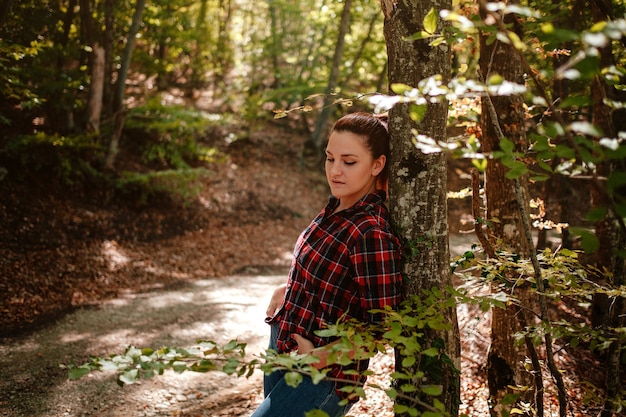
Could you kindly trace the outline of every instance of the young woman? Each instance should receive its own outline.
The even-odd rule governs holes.
[[[325,170],[332,197],[328,204],[303,232],[296,243],[293,260],[287,283],[275,290],[267,310],[267,321],[271,326],[270,348],[282,353],[313,354],[321,359],[315,366],[319,369],[327,367],[323,353],[314,349],[334,342],[317,335],[316,331],[342,320],[357,319],[363,322],[372,322],[377,319],[369,311],[397,305],[401,300],[400,243],[391,230],[388,212],[384,205],[388,173],[386,164],[389,152],[389,138],[385,117],[364,113],[351,113],[336,121],[327,144]],[[279,371],[265,376],[264,385],[265,399],[251,417],[303,417],[306,412],[316,409],[324,410],[331,417],[344,415],[352,405],[339,405],[346,395],[339,390],[344,384],[336,380],[364,382],[365,378],[359,375],[367,368],[367,360],[348,366],[330,365],[328,375],[332,381],[326,379],[315,385],[307,376],[297,388],[289,387]],[[349,370],[358,370],[359,374],[350,373]]]

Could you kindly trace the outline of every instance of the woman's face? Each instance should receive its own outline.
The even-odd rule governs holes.
[[[327,180],[333,196],[341,200],[337,211],[343,210],[350,207],[363,197],[376,190],[376,178],[385,165],[386,159],[383,154],[378,159],[373,159],[370,150],[366,148],[364,137],[345,131],[333,131],[330,136],[326,150],[326,159],[325,168]]]

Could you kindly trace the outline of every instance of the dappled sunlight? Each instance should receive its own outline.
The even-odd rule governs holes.
[[[85,310],[72,322],[92,331],[84,334],[69,330],[63,333],[68,343],[82,341],[87,343],[86,353],[99,355],[122,352],[130,344],[140,347],[191,346],[199,340],[213,340],[222,344],[234,339],[252,343],[248,352],[260,352],[265,346],[269,328],[264,322],[266,305],[275,286],[285,281],[285,276],[236,276],[223,279],[211,279],[188,282],[166,292],[150,291],[131,293],[107,302],[105,307],[108,311],[106,320],[98,319],[101,314],[98,310]]]
[[[60,341],[63,343],[73,343],[92,338],[92,333],[90,332],[69,332],[71,333],[66,333],[62,335],[61,334]]]
[[[119,269],[127,265],[130,261],[129,257],[118,246],[116,241],[107,240],[102,243],[102,254],[105,260],[110,271],[114,271]]]

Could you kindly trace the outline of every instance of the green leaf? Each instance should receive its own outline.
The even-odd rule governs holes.
[[[417,359],[413,356],[407,356],[409,357],[404,357],[402,360],[402,364],[403,368],[411,367],[411,366],[415,364],[416,360]]]
[[[507,405],[514,404],[518,399],[519,398],[519,394],[513,394],[509,393],[504,396],[500,402],[503,405]]]
[[[419,31],[410,36],[405,38],[404,40],[407,41],[412,41],[426,39],[427,39],[433,36],[432,35],[425,31]]]
[[[409,114],[411,119],[417,122],[420,122],[424,117],[426,113],[427,109],[427,105],[423,104],[422,105],[412,104],[410,107],[410,112]]]
[[[394,388],[389,388],[389,389],[385,391],[385,392],[390,399],[395,400],[397,397],[398,393],[396,389]]]
[[[79,379],[89,373],[90,373],[91,369],[89,367],[85,366],[81,366],[81,367],[74,368],[72,369],[68,372],[68,376],[70,380],[75,380]]]
[[[599,242],[597,236],[590,231],[586,229],[577,227],[571,227],[570,230],[571,233],[576,236],[580,236],[581,240],[581,245],[583,249],[586,253],[590,253],[598,250],[599,246]]]
[[[400,83],[393,83],[391,86],[391,90],[395,93],[399,95],[403,95],[405,93],[413,90],[413,87],[410,86],[406,84]]]
[[[180,361],[176,361],[172,363],[172,368],[175,372],[180,373],[184,372],[187,368],[187,364],[184,362]]]
[[[514,143],[510,140],[506,138],[503,138],[500,142],[499,144],[501,150],[506,154],[511,156],[514,151]]]
[[[501,75],[497,74],[492,74],[487,81],[487,85],[500,85],[504,82],[504,78]]]
[[[288,386],[295,388],[302,382],[303,378],[301,374],[297,372],[291,372],[285,373],[284,379]]]
[[[407,413],[410,408],[407,406],[401,404],[395,403],[393,407],[395,414],[400,414]]]
[[[423,22],[424,28],[424,30],[430,34],[434,34],[436,32],[437,28],[437,22],[438,18],[437,13],[434,8],[431,8],[425,17]]]
[[[607,182],[607,186],[608,190],[612,192],[616,189],[620,188],[626,185],[626,172],[616,170],[616,171],[612,172],[609,177]]]
[[[119,380],[121,382],[126,385],[130,385],[135,383],[137,379],[138,375],[138,369],[132,369],[120,375]]]
[[[329,417],[329,415],[325,412],[321,410],[317,409],[305,413],[305,417]]]
[[[439,355],[439,349],[435,347],[430,347],[432,348],[427,349],[422,352],[422,354],[431,357],[435,357]]]
[[[425,385],[421,387],[420,387],[422,392],[427,395],[433,396],[437,396],[441,395],[443,391],[443,387],[440,385]]]
[[[432,411],[424,411],[421,415],[421,417],[442,417],[445,415],[443,414],[438,412]]]
[[[585,219],[592,222],[596,222],[604,219],[608,213],[608,209],[605,207],[595,207],[588,211],[585,216]]]
[[[509,179],[515,179],[527,174],[529,171],[527,167],[523,162],[519,161],[516,161],[508,167],[511,169],[506,173],[506,177]]]

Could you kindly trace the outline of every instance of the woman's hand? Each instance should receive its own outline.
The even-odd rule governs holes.
[[[298,344],[298,348],[297,353],[300,354],[307,354],[311,352],[315,347],[311,341],[303,337],[298,334],[294,334],[293,333],[292,338]]]
[[[297,353],[302,355],[309,354],[318,358],[319,362],[313,363],[310,365],[317,369],[320,370],[328,366],[327,359],[329,351],[325,349],[316,349],[313,343],[309,340],[305,338],[298,334],[292,334],[291,337],[296,342],[298,346]]]
[[[286,283],[279,286],[275,289],[273,293],[268,307],[266,311],[267,317],[271,318],[275,316],[278,312],[282,305],[287,286]]]

